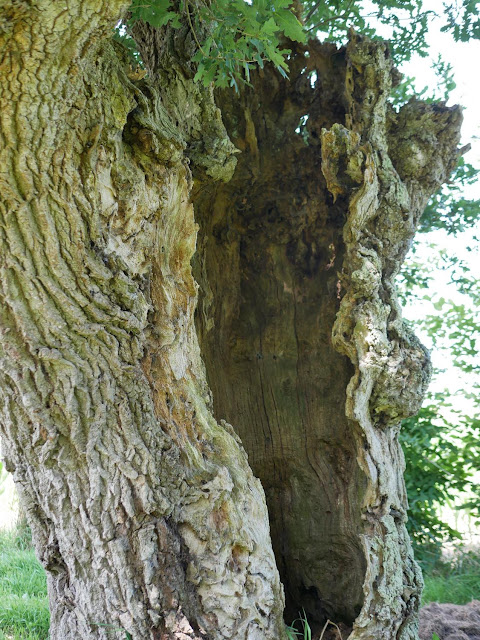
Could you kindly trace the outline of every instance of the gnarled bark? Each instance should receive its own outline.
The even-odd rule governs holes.
[[[0,257],[0,422],[5,459],[19,488],[38,554],[48,574],[52,640],[125,637],[127,631],[134,640],[204,638],[276,639],[284,637],[283,596],[271,546],[264,495],[230,426],[213,420],[193,322],[197,291],[190,265],[197,233],[189,196],[191,180],[181,127],[169,117],[155,88],[131,82],[111,44],[101,44],[128,3],[113,0],[58,3],[39,0],[32,3],[3,3],[1,11],[0,62]],[[215,134],[229,152],[229,144],[217,116]],[[220,176],[224,168],[217,156],[203,154]],[[216,112],[210,97],[210,113]]]

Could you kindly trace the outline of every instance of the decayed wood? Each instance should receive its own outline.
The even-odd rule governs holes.
[[[386,45],[353,36],[346,50],[311,42],[306,53],[300,46],[291,59],[290,81],[284,81],[268,68],[254,77],[252,90],[245,89],[240,97],[224,93],[218,96],[229,135],[242,153],[231,182],[211,189],[200,171],[195,203],[201,230],[194,271],[202,289],[196,322],[218,418],[225,418],[237,428],[253,468],[265,488],[277,561],[286,592],[287,614],[292,619],[304,608],[311,623],[321,628],[326,618],[349,624],[354,640],[415,638],[421,580],[405,527],[407,502],[403,479],[404,459],[397,439],[400,420],[417,412],[429,378],[428,354],[403,324],[393,284],[429,195],[448,177],[456,161],[461,117],[459,109],[411,102],[396,113],[387,102],[394,72]]]

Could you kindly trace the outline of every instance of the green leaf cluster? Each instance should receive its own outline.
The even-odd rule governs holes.
[[[179,28],[181,25],[179,13],[173,9],[172,0],[156,0],[153,2],[145,2],[145,0],[133,0],[130,9],[130,22],[142,20],[150,24],[155,27],[160,28],[166,25],[170,22],[175,27]]]
[[[241,0],[217,0],[210,4],[198,1],[192,23],[192,30],[202,28],[209,33],[204,42],[199,42],[199,49],[194,58],[198,65],[195,80],[207,85],[213,82],[220,87],[232,86],[238,88],[239,79],[249,83],[251,70],[257,66],[262,68],[266,62],[271,62],[285,78],[288,70],[286,56],[290,53],[290,49],[284,47],[285,39],[305,42],[305,34],[302,26],[291,9],[291,0],[253,0],[251,4]]]
[[[135,21],[142,20],[157,28],[168,26],[175,28],[185,26],[190,29],[198,49],[192,59],[198,65],[194,80],[207,86],[212,82],[219,87],[238,87],[239,82],[249,82],[251,70],[269,63],[273,64],[282,76],[287,77],[288,67],[286,59],[291,50],[285,44],[291,41],[305,42],[307,33],[293,11],[291,0],[204,0],[154,0],[150,3],[143,0],[133,0],[126,31]],[[125,32],[125,25],[117,27],[118,37],[127,45],[128,36]]]
[[[442,27],[442,31],[452,33],[455,40],[465,42],[472,39],[480,39],[480,10],[478,0],[464,0],[461,2],[457,1],[451,4],[445,4],[445,11],[447,18],[446,24]]]
[[[365,7],[365,3],[360,0],[334,0],[327,3],[314,0],[304,0],[305,26],[308,32],[314,34],[318,33],[323,37],[336,42],[344,41],[350,27],[372,38],[378,37],[375,25],[383,25],[387,31],[394,59],[397,64],[408,60],[416,53],[424,57],[428,55],[427,33],[432,19],[437,18],[443,22],[442,31],[450,33],[457,42],[480,38],[479,6],[477,0],[459,0],[439,2],[437,10],[425,9],[423,0],[374,0]]]
[[[414,52],[426,57],[428,50],[426,37],[432,12],[423,10],[423,0],[373,0],[368,11],[364,7],[364,3],[359,0],[339,0],[329,3],[308,1],[304,3],[306,9],[311,8],[307,13],[308,23],[305,27],[313,34],[319,33],[325,35],[327,39],[335,42],[344,41],[350,27],[374,39],[378,37],[375,26],[379,24],[384,25],[388,28],[392,54],[397,64],[410,59]]]
[[[456,84],[454,80],[452,65],[444,61],[440,54],[437,59],[431,65],[436,75],[437,79],[435,87],[431,88],[426,86],[420,90],[415,89],[415,82],[414,78],[406,77],[397,86],[393,88],[390,99],[391,103],[397,110],[411,99],[414,98],[429,103],[441,101],[448,102],[452,90],[456,88]]]
[[[462,492],[468,484],[472,473],[472,467],[459,425],[452,426],[452,416],[460,417],[458,412],[453,412],[446,393],[435,393],[429,397],[426,405],[422,408],[417,416],[404,421],[400,437],[406,459],[406,469],[405,478],[409,503],[409,519],[407,525],[415,546],[417,557],[427,565],[437,560],[440,554],[441,544],[448,540],[461,540],[460,534],[441,518],[440,506],[449,503],[453,492]],[[450,414],[445,410],[450,408]]]
[[[479,180],[480,171],[461,158],[450,182],[442,187],[430,200],[423,214],[419,228],[419,232],[429,232],[433,230],[442,229],[453,236],[472,227],[480,221],[480,204],[478,200],[465,198],[463,194],[466,186],[473,184]]]

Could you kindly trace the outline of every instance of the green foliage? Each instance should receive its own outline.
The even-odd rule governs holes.
[[[478,2],[474,0],[464,0],[460,7],[459,1],[438,3],[437,11],[425,10],[423,0],[372,0],[371,9],[366,11],[362,0],[335,0],[328,3],[311,0],[306,0],[304,4],[305,26],[310,33],[318,32],[332,41],[345,41],[345,35],[350,27],[373,38],[378,37],[372,24],[379,23],[388,27],[392,53],[397,64],[410,59],[415,52],[424,57],[428,54],[427,35],[430,21],[437,16],[443,23],[442,31],[452,34],[455,40],[480,39],[480,26],[478,16]]]
[[[175,28],[188,27],[198,47],[193,59],[198,65],[195,79],[207,85],[212,82],[221,87],[231,86],[237,88],[239,82],[249,82],[251,69],[271,62],[283,76],[288,74],[287,56],[290,52],[289,41],[305,42],[306,38],[318,35],[330,41],[345,42],[350,28],[376,39],[375,24],[388,26],[392,53],[397,64],[410,59],[415,52],[425,57],[428,52],[427,35],[430,19],[438,14],[423,9],[423,0],[372,0],[372,9],[367,13],[361,0],[303,1],[302,24],[293,11],[293,0],[168,0],[132,0],[127,23],[117,27],[117,38],[126,45],[134,60],[140,59],[133,40],[128,34],[128,27],[140,19],[159,29],[168,26]],[[457,0],[454,4],[444,3],[442,14],[444,22],[443,30],[451,33],[457,41],[480,37],[477,1],[464,0],[460,8]],[[439,73],[448,73],[448,67],[439,61]]]
[[[430,397],[427,405],[422,408],[417,416],[404,421],[400,437],[407,463],[405,478],[409,502],[409,519],[407,525],[413,541],[417,556],[425,567],[438,559],[441,543],[451,539],[461,540],[460,535],[441,519],[438,506],[449,502],[452,491],[462,491],[468,483],[471,469],[459,429],[451,426],[451,414],[446,413],[447,404],[446,395],[437,393]]]
[[[480,592],[480,557],[478,552],[465,552],[460,550],[448,561],[438,561],[425,576],[425,588],[422,595],[422,605],[431,602],[445,602],[457,604],[466,604],[473,599],[477,599]]]
[[[157,28],[161,28],[171,22],[172,26],[179,28],[181,25],[179,14],[173,8],[171,0],[156,0],[153,2],[146,2],[143,0],[133,0],[130,9],[131,16],[129,21],[133,22],[138,20],[142,20]]]
[[[429,302],[434,312],[416,320],[416,324],[434,340],[448,346],[449,354],[453,365],[466,373],[480,372],[480,365],[477,358],[480,342],[480,318],[478,312],[480,305],[480,281],[471,271],[465,260],[430,243],[430,249],[436,251],[436,261],[427,265],[416,258],[407,261],[403,274],[403,298],[405,302],[408,297]],[[461,298],[455,301],[448,299],[443,295],[433,294],[429,290],[435,269],[438,274],[445,272],[449,275],[450,284],[454,285]],[[467,244],[464,248],[465,254],[474,250]],[[451,233],[449,226],[446,232]],[[480,208],[478,203],[476,209]]]
[[[190,12],[189,3],[186,2],[187,17],[193,33],[205,32],[207,36],[203,43],[197,40],[198,50],[193,59],[198,65],[195,80],[202,81],[205,86],[213,81],[219,87],[233,86],[237,89],[237,80],[242,78],[248,83],[250,76],[250,70],[257,66],[263,67],[266,62],[272,62],[283,77],[287,75],[288,67],[285,59],[291,50],[283,46],[281,40],[287,39],[302,42],[306,40],[302,26],[290,8],[291,0],[253,0],[252,5],[242,0],[217,0],[211,4],[203,1],[195,3],[195,11]]]
[[[447,352],[451,364],[460,376],[468,374],[470,379],[470,389],[447,389],[429,394],[425,405],[416,417],[404,421],[401,437],[407,463],[405,475],[410,506],[409,527],[419,558],[425,566],[437,560],[441,544],[447,540],[459,540],[459,534],[444,522],[440,514],[440,506],[448,503],[451,497],[463,495],[463,503],[460,508],[467,508],[475,516],[480,516],[480,490],[474,483],[474,475],[480,468],[480,365],[478,361],[478,347],[480,343],[480,281],[472,272],[467,261],[449,251],[430,245],[429,256],[423,258],[418,248],[407,262],[402,281],[404,301],[426,304],[432,310],[416,320],[415,326],[428,336],[437,349]],[[447,207],[444,212],[436,211],[433,203],[430,219],[436,221],[436,229],[451,235],[465,231],[471,224],[470,220],[448,220]],[[432,289],[434,271],[454,286],[455,299]],[[475,207],[476,215],[471,220],[478,220],[478,202]],[[462,165],[459,171],[468,171]],[[455,401],[457,394],[462,402]],[[472,250],[467,246],[465,252]]]
[[[392,53],[397,64],[410,59],[413,54],[417,53],[425,57],[428,51],[428,45],[426,39],[430,19],[433,11],[423,11],[423,0],[372,0],[372,9],[368,13],[364,8],[364,3],[360,0],[338,1],[329,3],[317,2],[304,2],[306,10],[307,23],[306,27],[309,32],[325,34],[328,39],[336,42],[345,40],[349,28],[353,28],[359,32],[373,38],[378,37],[375,30],[374,24],[379,23],[387,26],[390,32],[390,39]]]
[[[463,197],[463,192],[466,186],[474,184],[478,181],[480,171],[460,158],[458,165],[449,183],[445,185],[432,197],[427,206],[422,217],[419,228],[419,232],[427,232],[443,228],[447,233],[455,235],[476,224],[480,219],[480,204],[478,200],[474,200]]]
[[[440,53],[438,57],[433,63],[432,66],[436,74],[438,80],[437,84],[436,91],[441,91],[444,93],[437,94],[434,99],[439,100],[448,101],[450,94],[456,87],[456,83],[454,79],[452,65],[449,63],[444,61]]]
[[[440,54],[437,59],[431,63],[431,67],[435,73],[436,77],[436,83],[434,87],[425,86],[422,90],[415,89],[415,79],[408,76],[404,78],[402,82],[392,89],[390,100],[391,103],[397,110],[411,99],[415,98],[425,102],[430,103],[441,101],[448,102],[451,93],[456,87],[453,75],[453,69],[451,64],[444,61]],[[471,171],[475,171],[471,165],[466,165],[462,158],[457,169],[459,179],[463,177],[466,181],[468,176],[463,174],[460,170],[460,164],[463,168],[470,167]],[[469,184],[465,182],[462,184]]]
[[[442,27],[442,31],[452,33],[455,40],[465,42],[471,39],[480,39],[480,26],[479,5],[478,0],[464,0],[461,2],[457,0],[451,4],[445,4],[445,11],[447,19],[446,24]]]
[[[133,0],[127,27],[132,25],[135,21],[142,20],[157,28],[169,25],[174,28],[189,27],[198,49],[192,60],[197,64],[196,81],[200,81],[206,86],[213,82],[220,87],[238,87],[238,81],[249,82],[250,71],[257,66],[263,67],[266,62],[272,63],[283,77],[287,76],[288,66],[285,57],[292,51],[284,46],[286,41],[306,41],[306,35],[301,24],[291,9],[291,0],[254,0],[250,3],[243,0],[185,0],[175,3],[171,0],[157,0],[147,3],[142,0]],[[117,27],[117,36],[135,55],[133,41],[126,32],[125,25]]]
[[[287,636],[288,640],[312,640],[312,632],[309,624],[304,610],[299,616],[300,617],[293,621],[291,625],[286,628]],[[297,624],[301,624],[301,630],[297,629]]]
[[[31,548],[25,548],[26,542],[23,531],[19,538],[16,533],[2,532],[0,536],[0,639],[7,638],[14,640],[44,640],[48,639],[49,619],[49,610],[46,589],[46,577],[43,569]]]

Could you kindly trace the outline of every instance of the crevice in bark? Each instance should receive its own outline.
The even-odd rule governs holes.
[[[360,539],[362,527],[358,503],[367,482],[356,463],[356,453],[344,407],[346,386],[353,373],[349,360],[335,353],[330,335],[340,301],[339,273],[345,249],[342,234],[348,208],[347,197],[332,198],[321,170],[320,130],[346,118],[343,91],[345,72],[345,51],[311,42],[308,57],[300,47],[291,58],[290,82],[284,82],[269,68],[255,76],[252,89],[243,91],[240,97],[219,92],[217,99],[231,140],[242,151],[232,180],[211,189],[199,174],[194,202],[200,229],[200,239],[193,269],[201,288],[197,327],[217,415],[234,424],[248,453],[250,463],[266,491],[274,549],[286,596],[286,619],[293,620],[304,607],[314,628],[330,617],[351,625],[362,608],[365,565]],[[307,114],[308,145],[296,130],[299,120]],[[317,78],[313,86],[310,79],[314,71]]]

